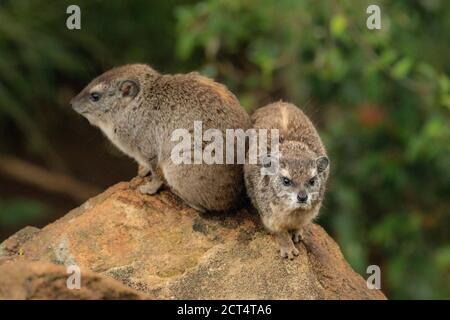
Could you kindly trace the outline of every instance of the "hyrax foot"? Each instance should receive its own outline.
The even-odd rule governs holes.
[[[296,230],[293,234],[293,239],[294,243],[298,243],[303,240],[304,240],[304,235],[303,230]]]
[[[295,257],[299,255],[299,252],[297,248],[292,244],[291,246],[287,247],[280,247],[280,253],[282,258],[288,258],[289,260],[293,260]]]
[[[299,252],[292,241],[291,236],[288,231],[283,231],[276,234],[276,238],[280,249],[280,253],[282,258],[287,258],[291,260],[295,258],[294,257],[299,255]]]
[[[139,190],[141,193],[151,195],[156,194],[161,187],[163,183],[162,181],[154,177],[152,177],[152,178],[150,181],[145,184],[140,186],[139,189]]]
[[[138,168],[138,176],[141,177],[145,177],[149,175],[151,171],[149,168],[139,165]]]

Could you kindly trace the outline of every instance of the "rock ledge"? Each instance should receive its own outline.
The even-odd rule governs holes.
[[[263,230],[256,216],[245,209],[232,214],[201,214],[187,207],[168,191],[163,191],[155,196],[142,195],[135,189],[136,181],[119,183],[70,212],[62,218],[40,230],[32,227],[25,228],[0,244],[0,299],[212,299],[386,299],[381,291],[368,289],[365,280],[351,269],[337,245],[320,226],[313,224],[306,230],[304,242],[298,245],[300,256],[291,262],[280,258],[273,238]],[[66,286],[66,266],[75,264],[81,268],[81,290],[69,290]]]

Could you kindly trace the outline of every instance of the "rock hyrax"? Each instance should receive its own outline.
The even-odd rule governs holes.
[[[277,170],[271,175],[265,174],[263,168],[268,163],[254,165],[246,164],[244,169],[247,192],[253,204],[258,211],[266,228],[275,235],[281,251],[281,256],[292,259],[300,253],[292,243],[302,240],[302,228],[312,221],[318,214],[325,191],[326,183],[329,173],[329,161],[323,144],[316,130],[311,122],[301,110],[292,104],[281,102],[277,102],[266,106],[257,110],[252,117],[254,129],[278,129],[280,138],[278,163]],[[276,161],[272,154],[272,161]]]
[[[226,87],[196,73],[169,75],[160,74],[149,66],[144,64],[131,64],[112,69],[96,78],[70,102],[74,110],[85,117],[91,124],[100,128],[113,144],[126,154],[136,160],[139,165],[139,176],[151,175],[151,179],[139,188],[143,193],[155,194],[164,183],[176,194],[192,207],[201,211],[223,211],[232,208],[240,196],[244,188],[243,177],[243,165],[233,164],[175,164],[171,159],[171,151],[178,141],[171,141],[172,132],[176,129],[185,129],[192,133],[194,129],[194,121],[202,121],[203,132],[211,127],[220,130],[224,133],[226,129],[247,129],[251,123],[249,117],[236,98]]]

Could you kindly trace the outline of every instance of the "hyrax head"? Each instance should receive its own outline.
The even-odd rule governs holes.
[[[321,201],[323,197],[329,169],[329,158],[325,155],[317,155],[312,152],[301,143],[291,141],[287,141],[280,145],[280,151],[278,156],[271,155],[270,162],[265,162],[264,167],[270,166],[272,170],[268,171],[260,170],[264,176],[263,180],[267,187],[273,191],[279,203],[283,204],[285,208],[293,210],[309,210]],[[269,172],[265,174],[263,172]]]
[[[106,72],[93,80],[75,97],[70,102],[74,110],[88,119],[90,123],[97,126],[107,123],[117,114],[127,110],[129,106],[133,104],[141,93],[141,89],[140,85],[143,79],[147,78],[155,72],[149,66],[138,64],[127,65],[112,69]]]

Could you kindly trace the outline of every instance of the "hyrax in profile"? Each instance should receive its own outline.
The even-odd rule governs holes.
[[[323,144],[316,130],[311,122],[301,110],[292,104],[281,102],[277,102],[266,106],[257,110],[252,116],[253,128],[258,129],[278,129],[280,139],[278,159],[275,154],[268,154],[270,161],[256,164],[245,164],[245,181],[248,194],[253,204],[260,214],[263,223],[268,230],[275,235],[280,248],[281,256],[292,259],[300,253],[293,244],[302,240],[302,229],[317,216],[324,196],[326,184],[329,173],[329,161]],[[275,160],[274,171],[263,170],[265,166],[273,165]]]
[[[201,121],[203,131],[212,128],[219,130],[225,135],[225,129],[247,129],[251,123],[249,117],[236,98],[226,87],[196,73],[169,75],[160,74],[149,66],[144,64],[131,64],[112,69],[96,78],[71,101],[73,109],[86,118],[91,124],[100,128],[113,144],[126,154],[136,160],[139,165],[139,175],[143,177],[151,174],[151,180],[147,178],[147,183],[140,186],[140,192],[154,195],[164,183],[191,207],[201,211],[224,211],[233,207],[244,189],[243,176],[243,165],[236,164],[174,163],[171,157],[172,148],[180,142],[172,140],[172,132],[177,129],[183,129],[192,134],[194,130],[194,121]]]

